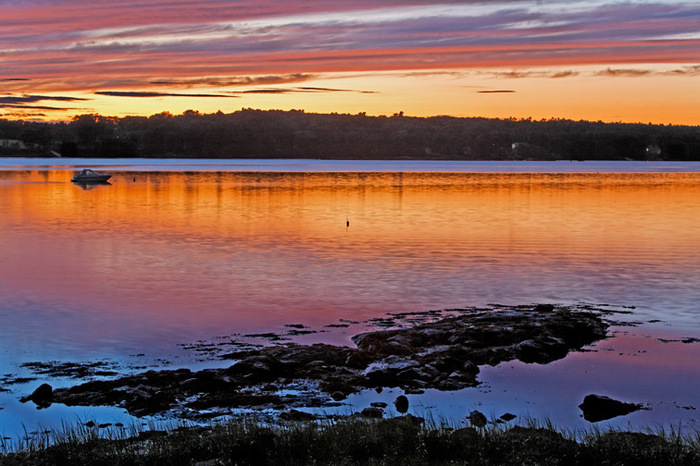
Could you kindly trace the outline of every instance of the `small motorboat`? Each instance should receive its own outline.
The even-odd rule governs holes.
[[[79,172],[75,173],[71,181],[73,182],[86,183],[99,183],[106,182],[113,175],[99,173],[91,169],[84,169]]]

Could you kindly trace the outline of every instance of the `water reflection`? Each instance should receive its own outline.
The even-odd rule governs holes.
[[[83,189],[84,190],[89,190],[97,188],[101,186],[111,186],[111,183],[106,181],[89,182],[73,181],[73,184]]]
[[[34,323],[21,336],[48,342],[59,339],[62,345],[161,345],[212,336],[222,329],[258,331],[293,321],[322,326],[341,318],[365,319],[389,312],[453,307],[490,302],[576,301],[605,302],[639,306],[640,312],[685,325],[696,326],[699,292],[700,189],[698,174],[570,174],[234,173],[116,173],[109,189],[80,190],[66,182],[68,174],[58,171],[2,172],[2,236],[0,275],[3,298],[0,307],[10,321],[3,336],[12,341],[29,313]],[[20,308],[22,318],[8,308]]]
[[[359,326],[330,331],[326,326],[342,320],[359,321],[393,312],[453,308],[490,303],[589,302],[636,306],[634,320],[661,320],[640,328],[654,337],[647,340],[658,346],[657,336],[669,329],[683,336],[698,336],[698,304],[700,296],[700,173],[624,174],[500,173],[357,173],[115,172],[111,185],[85,190],[70,184],[70,172],[55,170],[0,172],[0,367],[10,373],[20,363],[35,360],[87,360],[111,356],[121,360],[132,354],[168,355],[177,344],[219,336],[279,330],[291,322],[329,331],[306,336],[304,342],[324,341],[346,345]],[[643,357],[648,376],[681,370],[693,381],[693,352],[683,345],[674,358]],[[587,354],[560,365],[573,364],[567,378],[577,371],[576,360],[604,364],[607,353]]]

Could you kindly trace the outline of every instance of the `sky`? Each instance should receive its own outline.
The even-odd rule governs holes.
[[[0,0],[0,118],[57,121],[88,113],[110,116],[151,115],[166,111],[176,115],[188,110],[229,113],[245,108],[268,109],[301,109],[308,112],[421,116],[442,116],[587,120],[700,125],[700,3],[696,0],[514,0],[508,1],[332,0],[109,0]]]

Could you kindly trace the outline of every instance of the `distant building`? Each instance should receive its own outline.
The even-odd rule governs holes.
[[[1,148],[12,149],[27,149],[29,148],[23,141],[14,139],[0,139],[0,146]]]
[[[661,155],[661,151],[660,147],[654,144],[647,146],[645,150],[647,156],[656,157],[660,156]]]

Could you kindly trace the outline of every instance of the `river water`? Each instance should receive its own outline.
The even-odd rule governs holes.
[[[700,372],[700,298],[700,164],[616,162],[391,162],[284,160],[90,160],[6,158],[0,162],[0,391],[0,434],[12,438],[36,427],[91,418],[106,422],[127,422],[130,418],[118,408],[68,408],[56,405],[40,411],[17,400],[44,381],[60,387],[82,381],[37,373],[21,364],[42,361],[97,363],[121,373],[161,367],[214,367],[217,347],[232,341],[270,343],[251,334],[276,333],[296,342],[350,344],[349,337],[370,327],[366,321],[392,313],[500,304],[587,303],[634,312],[618,317],[637,324],[612,328],[611,338],[548,366],[507,363],[481,370],[482,386],[457,392],[434,392],[410,397],[412,413],[458,422],[473,408],[495,417],[507,412],[549,420],[566,428],[586,428],[577,407],[585,394],[596,393],[645,404],[649,409],[597,425],[624,427],[678,426],[698,430]],[[81,186],[69,182],[74,168],[87,166],[114,173],[109,185]],[[392,401],[400,390],[351,396],[347,410],[364,408],[372,401]],[[308,332],[290,336],[290,325],[303,325]]]

